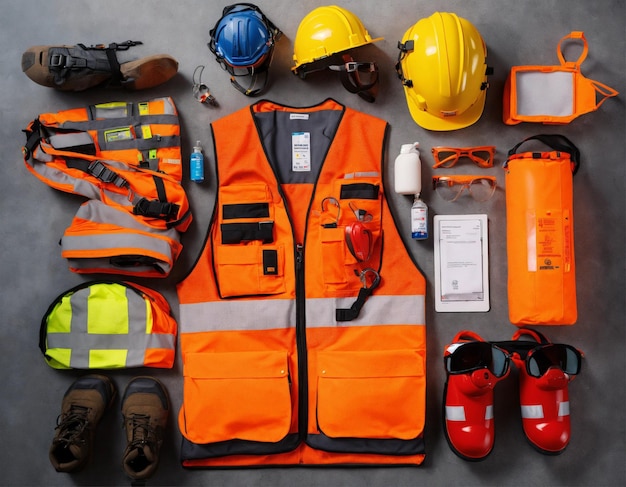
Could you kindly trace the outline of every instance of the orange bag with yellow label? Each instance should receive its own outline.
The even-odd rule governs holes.
[[[506,190],[508,280],[509,320],[516,325],[570,325],[576,323],[577,313],[573,226],[573,175],[578,170],[580,156],[577,147],[565,136],[541,134],[525,139],[509,151],[508,158],[504,165]],[[550,151],[517,152],[521,145],[530,141],[536,141],[548,146]]]

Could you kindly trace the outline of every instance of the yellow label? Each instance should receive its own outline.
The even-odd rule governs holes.
[[[144,139],[148,139],[152,138],[152,136],[151,127],[148,125],[143,125],[141,126],[142,138]]]
[[[563,217],[563,227],[564,243],[563,247],[564,255],[564,272],[570,272],[572,267],[573,254],[572,243],[572,226],[569,211],[565,209]]]
[[[149,114],[149,106],[148,102],[140,102],[142,103],[138,103],[138,108],[139,114],[140,116],[144,116]]]
[[[104,138],[107,143],[113,142],[133,139],[133,135],[131,130],[128,126],[124,128],[111,129],[104,131]]]
[[[545,271],[561,269],[563,265],[563,226],[561,210],[548,210],[537,216],[536,228],[537,260],[537,270],[541,271]]]
[[[126,107],[126,102],[108,102],[110,103],[106,103],[96,104],[95,106],[96,108],[105,109],[113,109],[117,108]]]

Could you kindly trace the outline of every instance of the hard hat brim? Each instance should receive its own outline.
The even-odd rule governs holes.
[[[366,39],[365,41],[351,45],[344,49],[329,53],[325,55],[315,58],[309,58],[297,60],[294,54],[294,59],[295,65],[290,68],[294,74],[298,74],[298,71],[312,72],[320,70],[326,67],[325,63],[330,63],[332,59],[338,55],[341,55],[350,52],[354,49],[362,47],[379,41],[384,40],[384,36],[372,39]]]
[[[466,111],[458,115],[445,117],[439,117],[432,114],[425,110],[421,110],[411,102],[407,94],[407,103],[413,120],[421,127],[428,130],[437,131],[448,131],[460,129],[467,127],[475,123],[481,116],[484,108],[486,97],[486,90],[481,90],[479,97]],[[405,91],[408,89],[405,86]]]

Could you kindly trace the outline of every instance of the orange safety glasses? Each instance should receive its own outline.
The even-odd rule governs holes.
[[[496,176],[462,175],[451,175],[449,176],[433,176],[433,188],[445,201],[453,202],[457,200],[463,192],[466,187],[473,199],[479,202],[484,202],[492,197],[496,188]]]
[[[461,157],[465,157],[470,159],[478,166],[482,168],[493,167],[496,146],[478,146],[476,147],[463,148],[443,147],[433,147],[432,151],[435,161],[433,168],[451,168],[458,162]]]

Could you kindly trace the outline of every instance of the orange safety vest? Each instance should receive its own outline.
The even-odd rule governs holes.
[[[186,230],[191,222],[191,213],[185,192],[181,184],[182,172],[179,121],[173,99],[166,97],[138,103],[114,102],[42,114],[30,123],[25,131],[27,139],[24,149],[24,161],[29,171],[39,179],[55,189],[84,196],[90,199],[80,209],[61,241],[62,255],[69,260],[71,270],[82,273],[90,272],[115,273],[151,277],[167,276],[182,248],[178,233]]]
[[[183,436],[182,462],[185,467],[308,464],[420,464],[424,458],[424,440],[426,376],[425,280],[405,248],[385,199],[381,170],[388,125],[383,120],[349,109],[330,99],[312,108],[291,108],[263,100],[212,123],[217,165],[218,194],[206,243],[194,268],[178,286],[180,308],[179,329],[184,371],[184,395],[178,423]],[[360,218],[372,242],[370,255],[359,262],[345,244],[346,228]]]

